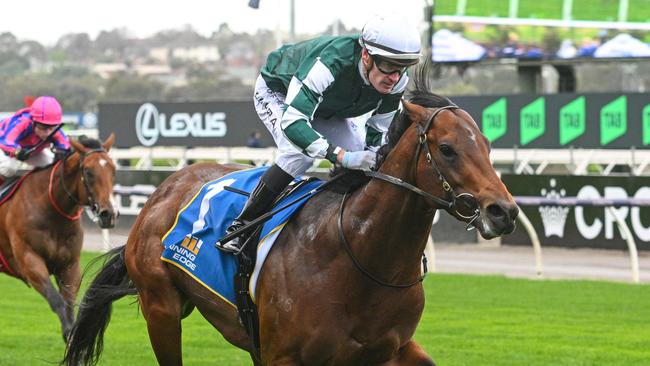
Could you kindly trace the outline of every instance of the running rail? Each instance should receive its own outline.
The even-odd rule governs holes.
[[[614,218],[620,231],[624,233],[630,257],[632,276],[633,283],[639,283],[639,268],[637,247],[633,236],[627,224],[618,214],[614,207],[650,207],[650,199],[637,199],[633,198],[623,199],[581,199],[574,197],[551,198],[530,196],[517,196],[513,198],[519,206],[543,206],[547,205],[556,206],[574,206],[597,207],[605,207]],[[521,209],[517,218],[523,225],[527,232],[534,248],[536,264],[536,272],[538,277],[543,277],[542,253],[540,241],[536,231],[528,218]]]

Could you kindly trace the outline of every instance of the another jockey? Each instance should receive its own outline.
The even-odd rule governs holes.
[[[305,173],[313,164],[315,158],[323,158],[349,169],[368,170],[375,166],[377,148],[385,142],[385,135],[398,107],[408,81],[407,68],[419,62],[421,45],[419,32],[402,18],[377,16],[371,19],[364,27],[360,36],[324,36],[291,45],[285,45],[270,54],[255,85],[254,102],[259,117],[271,133],[278,148],[276,163],[266,171],[248,199],[243,210],[226,231],[231,233],[268,211],[277,197],[293,179]],[[236,238],[226,243],[217,243],[224,250],[234,252],[239,250],[244,240]],[[373,112],[367,121],[365,131],[359,131],[351,119],[369,113]]]
[[[53,131],[62,123],[62,109],[59,103],[53,96],[42,96],[35,99],[31,106],[17,111],[13,116],[0,121],[0,148],[4,154],[0,154],[0,178],[7,178],[15,175],[19,165],[19,160],[36,167],[50,165],[54,159],[54,154],[47,148],[52,144],[58,152],[63,154],[71,148],[68,138],[60,128],[52,135]],[[50,142],[40,143],[49,137]]]

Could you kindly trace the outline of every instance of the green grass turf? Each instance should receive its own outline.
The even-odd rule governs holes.
[[[511,279],[498,276],[432,274],[425,281],[427,303],[416,338],[439,365],[650,365],[650,286],[591,281],[550,281]],[[63,347],[58,320],[41,296],[18,280],[0,274],[0,366],[50,365],[62,357]],[[115,303],[112,320],[108,327],[101,365],[155,365],[155,360],[147,337],[145,323],[131,297]],[[220,335],[196,312],[183,322],[183,338],[185,365],[250,365],[248,355],[226,343]],[[93,255],[84,252],[83,263]]]

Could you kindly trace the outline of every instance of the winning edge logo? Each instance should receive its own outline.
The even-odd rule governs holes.
[[[227,131],[226,118],[226,114],[222,112],[204,113],[185,113],[183,112],[170,114],[169,120],[164,113],[159,112],[155,105],[151,103],[144,103],[139,108],[136,115],[135,122],[136,135],[139,141],[142,145],[147,147],[155,145],[160,137],[174,137],[181,138],[189,136],[207,138],[225,136]]]

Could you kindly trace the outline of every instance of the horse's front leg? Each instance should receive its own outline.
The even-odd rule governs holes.
[[[410,341],[402,347],[399,351],[396,357],[392,360],[388,362],[381,365],[382,366],[435,366],[434,362],[415,341]]]
[[[57,314],[61,322],[64,342],[65,341],[72,325],[66,314],[66,305],[64,300],[54,286],[50,279],[50,274],[44,260],[32,250],[28,248],[26,242],[21,242],[15,244],[14,248],[25,248],[19,251],[14,250],[14,255],[19,267],[21,276],[25,281],[45,298],[53,311]]]
[[[64,302],[64,306],[62,320],[62,328],[64,337],[66,340],[72,328],[74,321],[74,307],[79,289],[81,277],[78,259],[64,269],[54,274],[57,281],[59,292]]]

